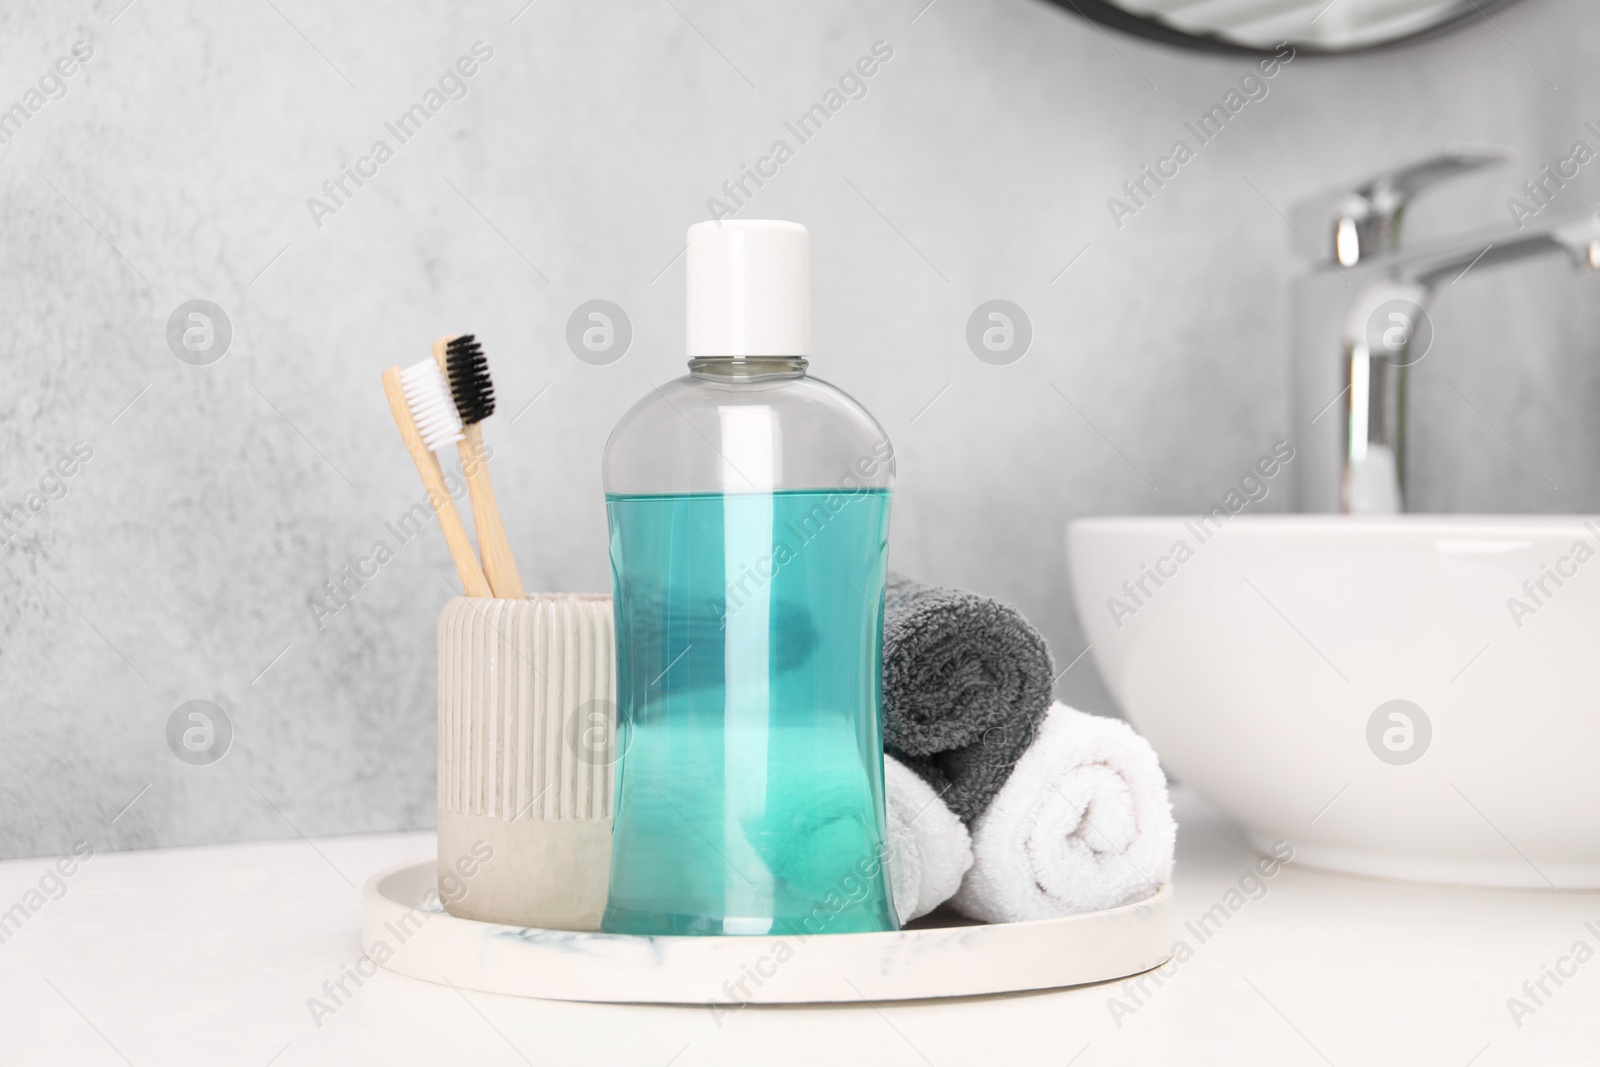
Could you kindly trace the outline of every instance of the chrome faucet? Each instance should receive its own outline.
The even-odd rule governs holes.
[[[1418,192],[1442,180],[1503,161],[1507,155],[1494,149],[1455,150],[1375,177],[1344,196],[1326,197],[1295,210],[1301,221],[1333,206],[1332,246],[1323,266],[1298,280],[1295,291],[1297,425],[1305,437],[1298,489],[1300,511],[1385,514],[1405,512],[1407,383],[1411,367],[1426,355],[1433,338],[1428,308],[1437,289],[1471,270],[1484,270],[1538,256],[1562,255],[1578,270],[1600,270],[1600,213],[1552,220],[1526,228],[1435,242],[1414,251],[1403,249],[1399,235],[1405,207]],[[1340,338],[1341,357],[1333,356],[1329,342],[1335,334]]]

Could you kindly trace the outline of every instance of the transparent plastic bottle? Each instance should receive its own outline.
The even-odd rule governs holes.
[[[625,415],[607,443],[604,464],[616,617],[619,722],[612,868],[603,930],[637,934],[806,934],[896,929],[886,870],[881,715],[881,654],[892,450],[883,429],[846,394],[805,374],[809,349],[808,233],[793,222],[729,221],[692,226],[687,257],[689,375],[659,387]]]

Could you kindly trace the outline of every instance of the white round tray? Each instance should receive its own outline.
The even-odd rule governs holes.
[[[1114,909],[1050,920],[986,926],[937,912],[897,932],[798,936],[651,937],[524,928],[455,918],[438,908],[434,862],[397,867],[370,878],[363,892],[362,950],[375,964],[411,977],[478,991],[558,1000],[719,1005],[906,1000],[1055,988],[1117,979],[1159,966],[1169,960],[1176,930],[1171,886],[1146,900]]]

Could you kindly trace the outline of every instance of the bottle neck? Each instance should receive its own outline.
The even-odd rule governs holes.
[[[689,360],[689,368],[692,376],[701,379],[719,381],[759,381],[803,377],[808,364],[806,358],[799,356],[751,356],[747,357],[694,357]]]

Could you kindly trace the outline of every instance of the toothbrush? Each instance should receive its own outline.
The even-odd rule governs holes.
[[[493,388],[482,347],[471,334],[439,339],[433,347],[434,360],[447,379],[457,415],[462,426],[462,435],[457,442],[462,469],[467,483],[484,573],[495,597],[524,600],[526,594],[510,549],[491,484],[482,438],[481,421],[493,413],[495,405]]]
[[[468,535],[451,498],[435,450],[461,438],[461,425],[440,372],[431,359],[403,370],[393,366],[382,373],[383,385],[393,416],[430,497],[468,598],[488,598],[492,594]]]

